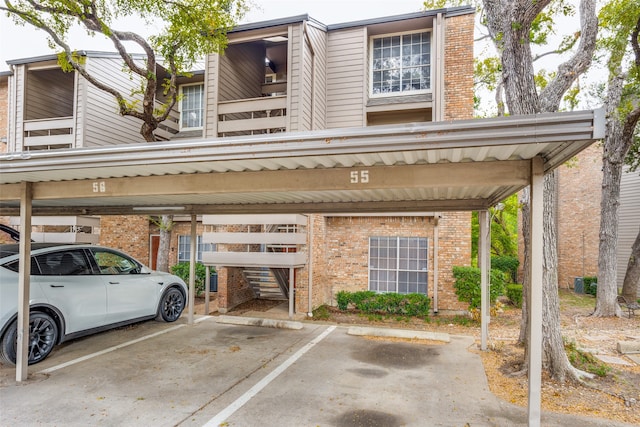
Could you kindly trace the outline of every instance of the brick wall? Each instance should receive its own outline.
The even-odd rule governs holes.
[[[474,15],[469,14],[448,18],[445,22],[445,67],[444,72],[445,114],[445,120],[469,119],[473,117],[473,57]]]
[[[149,221],[147,216],[102,216],[100,223],[100,244],[104,246],[110,247],[124,251],[144,264],[148,264],[150,242],[149,241]]]
[[[602,147],[598,144],[594,144],[581,153],[573,160],[557,169],[558,209],[557,225],[558,229],[558,285],[562,288],[573,288],[574,277],[597,276],[602,172]]]

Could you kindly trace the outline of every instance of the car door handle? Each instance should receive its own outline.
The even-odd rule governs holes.
[[[50,287],[55,288],[62,288],[65,286],[63,285],[55,285],[51,284]]]
[[[165,282],[158,282],[158,284],[162,286],[164,283]]]
[[[119,284],[119,282],[115,281],[109,281],[109,284]]]

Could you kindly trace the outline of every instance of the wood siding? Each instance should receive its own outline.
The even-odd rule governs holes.
[[[253,43],[246,43],[235,45],[230,45],[220,59],[218,82],[219,86],[218,102],[259,97],[262,95],[262,85],[264,82],[264,69],[265,47],[259,42]]]
[[[74,73],[66,73],[59,69],[27,71],[27,76],[25,90],[28,95],[25,100],[25,109],[24,116],[25,120],[30,120],[45,119],[59,117],[68,117],[73,116],[74,110],[73,100],[74,90]]]
[[[288,131],[297,131],[308,130],[305,126],[303,110],[305,106],[304,87],[302,72],[304,62],[303,57],[304,46],[302,42],[302,24],[290,26],[289,31],[289,41],[288,72],[289,90],[288,94],[290,102],[287,112],[289,122]]]
[[[327,36],[326,32],[309,24],[307,30],[309,41],[313,50],[313,60],[312,79],[313,91],[312,95],[313,123],[313,129],[326,129],[326,88]]]
[[[640,174],[637,172],[629,172],[625,169],[621,177],[620,198],[620,208],[618,238],[617,261],[618,266],[617,273],[617,283],[619,287],[622,287],[632,246],[640,230]]]
[[[86,101],[83,111],[82,125],[84,134],[83,146],[88,147],[144,142],[144,138],[140,135],[141,121],[132,117],[122,117],[118,112],[118,107],[114,97],[90,84],[82,85],[83,92],[78,95]],[[87,59],[87,70],[98,79],[106,84],[119,90],[124,94],[128,94],[133,86],[139,83],[130,81],[128,74],[122,72],[122,60],[115,58],[106,58],[92,57]]]
[[[367,52],[366,29],[363,27],[332,32],[327,35],[327,85],[326,128],[355,127],[360,127],[364,125],[364,116],[366,85],[367,78],[366,65]]]
[[[216,137],[218,132],[217,128],[218,118],[218,99],[220,75],[219,71],[220,59],[220,54],[211,54],[207,56],[205,80],[205,91],[204,95],[205,99],[205,118],[203,134],[204,138],[211,138]]]

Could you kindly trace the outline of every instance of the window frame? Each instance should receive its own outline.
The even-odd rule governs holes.
[[[383,34],[377,34],[369,37],[368,80],[368,94],[370,98],[382,98],[428,94],[433,93],[434,61],[433,31],[431,28]],[[399,92],[374,93],[374,80],[373,76],[374,72],[373,64],[374,60],[374,40],[394,37],[399,36],[401,41],[400,48],[402,51],[402,37],[406,35],[420,34],[419,33],[429,33],[429,72],[428,76],[429,80],[429,89],[409,90],[405,91],[401,89]],[[399,71],[402,75],[402,64]]]
[[[184,259],[180,255],[184,252],[190,258],[190,241],[191,235],[187,234],[178,235],[176,263],[185,262],[189,262],[191,259]],[[215,252],[217,248],[216,244],[212,243],[204,243],[202,234],[197,235],[196,248],[196,262],[202,262],[202,255],[205,251],[210,252]],[[188,239],[186,246],[187,249],[183,251],[182,248],[185,244],[180,241],[184,238]],[[210,250],[206,250],[205,246],[209,245]]]
[[[412,293],[419,293],[429,296],[428,291],[430,271],[429,264],[429,238],[420,236],[369,236],[368,264],[367,266],[368,278],[368,290],[380,293],[394,292],[403,294]],[[373,266],[372,259],[372,241],[375,239],[396,239],[396,244],[395,265],[390,267]],[[417,264],[415,269],[405,268],[401,268],[402,258],[400,253],[402,248],[401,241],[405,240],[410,243],[411,239],[418,239],[418,245],[415,252],[419,255],[422,247],[419,242],[424,240],[425,259],[421,259],[419,256],[415,258]],[[400,277],[403,272],[408,274],[413,272],[417,275],[425,273],[424,293],[419,291],[420,281],[416,281],[416,291],[407,289],[407,292],[399,292],[399,287]],[[372,271],[381,272],[386,272],[385,286],[386,290],[380,290],[380,280],[376,277],[376,289],[372,288]],[[392,272],[395,277],[395,283],[388,279],[388,272]],[[378,253],[375,259],[382,260],[390,260],[390,256],[381,257]],[[407,263],[411,262],[412,258],[406,257]],[[410,252],[411,248],[409,244],[408,243],[407,248]],[[423,262],[425,268],[419,268]],[[395,285],[394,289],[389,285]],[[410,282],[407,282],[408,289]]]
[[[179,123],[180,131],[198,130],[202,130],[204,127],[205,119],[204,114],[205,116],[205,88],[204,82],[197,82],[193,83],[183,84],[179,86],[179,94],[180,98],[179,109]],[[201,120],[202,124],[198,127],[190,127],[184,126],[184,118],[183,120],[184,107],[183,102],[185,97],[183,90],[186,87],[190,87],[192,86],[200,86],[201,88],[202,99],[201,106]]]

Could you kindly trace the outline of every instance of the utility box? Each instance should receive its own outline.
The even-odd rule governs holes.
[[[583,294],[585,293],[584,288],[584,278],[582,277],[575,277],[574,280],[574,292],[576,293]]]
[[[210,287],[209,291],[212,292],[217,292],[218,290],[218,277],[217,273],[211,273],[210,276]]]

